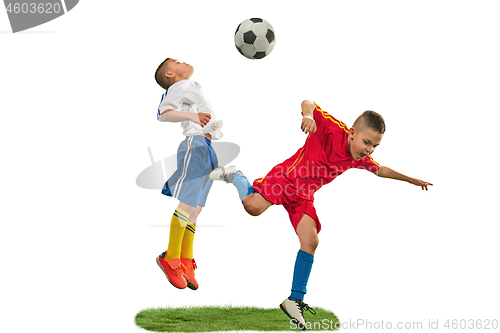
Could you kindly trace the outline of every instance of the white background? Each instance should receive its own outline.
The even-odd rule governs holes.
[[[375,323],[422,322],[425,329],[430,319],[443,325],[446,319],[500,319],[498,198],[500,57],[498,1],[288,1],[286,6],[270,1],[252,1],[239,6],[233,1],[82,1],[65,16],[22,33],[12,34],[6,12],[0,13],[1,271],[1,332],[140,332],[133,322],[136,313],[147,307],[195,305],[250,305],[275,308],[289,294],[298,242],[283,207],[274,207],[258,218],[245,214],[233,186],[217,182],[199,219],[194,248],[200,290],[174,290],[155,263],[155,257],[166,249],[169,219],[178,202],[161,195],[159,191],[139,188],[135,183],[136,176],[151,163],[146,147],[150,147],[156,160],[173,155],[182,138],[180,125],[156,122],[155,114],[163,91],[152,78],[159,63],[170,56],[194,65],[193,79],[202,83],[224,125],[224,140],[238,144],[242,151],[235,161],[251,180],[264,176],[271,167],[292,155],[306,140],[300,129],[300,101],[309,98],[349,126],[362,111],[370,108],[385,116],[387,132],[373,159],[405,174],[434,183],[428,192],[407,183],[377,178],[364,171],[351,170],[317,193],[315,204],[323,227],[305,302],[334,311],[344,323],[361,319]],[[260,61],[247,60],[234,49],[233,34],[240,21],[251,17],[262,17],[274,26],[277,44],[270,56]]]

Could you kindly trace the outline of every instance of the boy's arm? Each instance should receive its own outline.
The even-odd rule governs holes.
[[[201,125],[203,127],[210,121],[211,115],[207,113],[196,113],[177,111],[168,109],[159,115],[158,120],[164,122],[180,122],[184,121],[189,120]]]
[[[306,134],[316,132],[317,128],[316,121],[315,123],[314,116],[314,111],[315,107],[316,107],[312,101],[308,100],[304,100],[301,105],[301,106],[303,117],[301,125],[301,130]]]
[[[428,186],[433,184],[414,178],[412,178],[397,172],[387,167],[382,166],[375,174],[380,177],[394,179],[404,181],[406,181],[417,186],[421,186],[422,190],[428,190]]]

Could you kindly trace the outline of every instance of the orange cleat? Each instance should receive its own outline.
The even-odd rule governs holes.
[[[194,259],[188,259],[182,258],[182,254],[181,256],[181,265],[183,265],[187,268],[184,272],[184,276],[187,281],[187,285],[190,289],[194,290],[198,290],[199,285],[196,279],[195,280],[195,275],[194,271],[197,267],[196,263]]]
[[[167,262],[165,259],[166,255],[166,252],[164,252],[155,259],[157,263],[164,273],[171,284],[175,287],[181,289],[185,289],[188,285],[185,276],[184,278],[184,273],[186,270],[186,266],[184,266],[179,258],[174,258]]]

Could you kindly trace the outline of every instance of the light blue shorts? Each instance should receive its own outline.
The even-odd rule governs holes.
[[[207,197],[212,185],[213,181],[208,178],[209,173],[218,166],[218,162],[216,154],[211,145],[211,141],[203,136],[198,135],[194,136],[188,136],[179,146],[177,154],[177,169],[164,185],[162,192],[165,195],[173,197],[188,205],[195,207],[198,205],[205,206]]]

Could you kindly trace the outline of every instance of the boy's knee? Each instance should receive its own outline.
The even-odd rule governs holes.
[[[318,246],[319,244],[319,239],[317,235],[312,239],[312,241],[311,246],[314,247],[315,250]]]
[[[309,249],[313,250],[313,252],[317,248],[319,243],[319,239],[318,236],[312,236],[307,238],[301,243],[303,244]]]
[[[302,250],[310,254],[314,255],[317,248],[319,244],[319,240],[318,237],[311,236],[311,237],[304,238],[300,239],[301,246],[301,250]]]
[[[257,201],[253,197],[247,196],[242,202],[247,213],[251,215],[252,216],[256,216],[260,215],[263,211]]]
[[[252,216],[259,216],[263,211],[258,206],[251,202],[246,202],[248,203],[244,203],[244,207],[248,214],[249,214]]]
[[[319,244],[319,239],[317,235],[315,235],[310,237],[309,237],[306,242],[306,243],[308,247],[309,248],[315,251]]]

